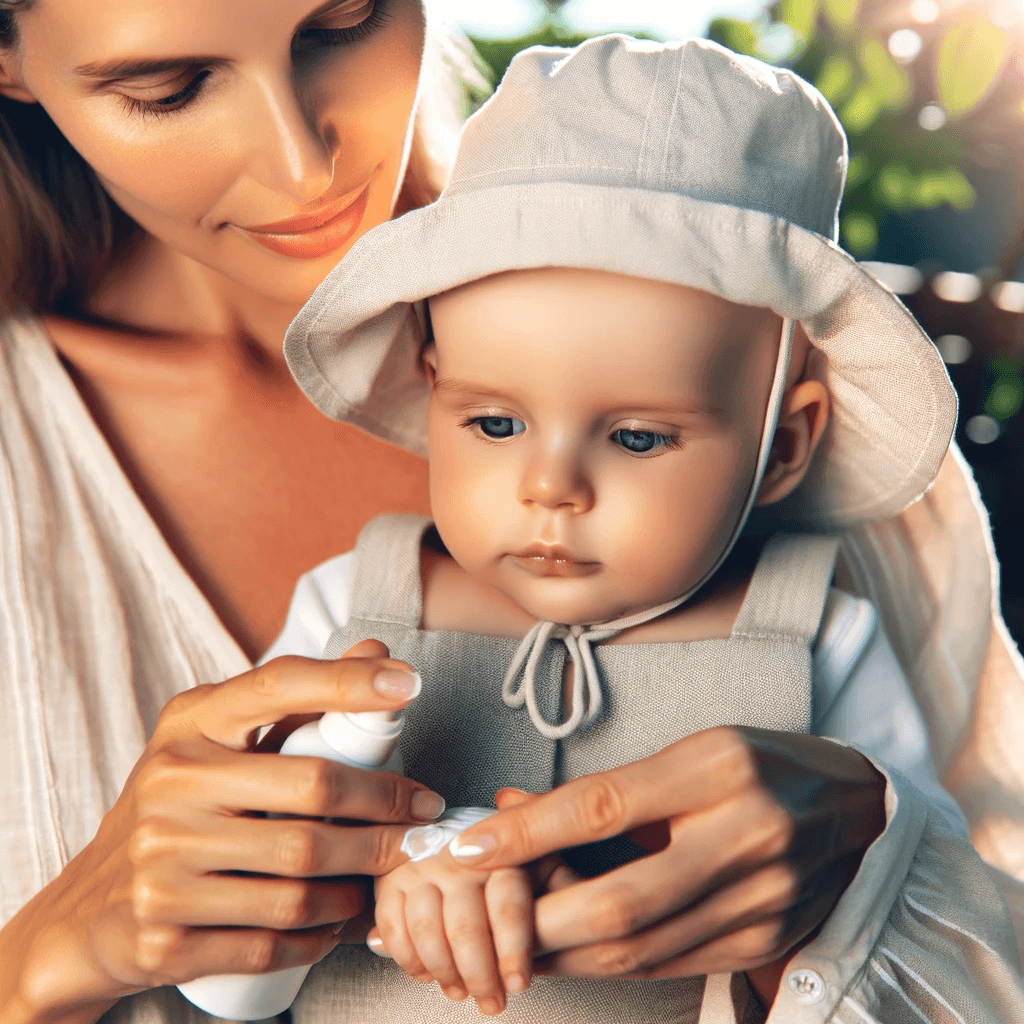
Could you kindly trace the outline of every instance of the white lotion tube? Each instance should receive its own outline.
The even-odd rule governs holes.
[[[403,722],[400,712],[383,711],[359,713],[328,712],[319,719],[295,730],[282,745],[281,754],[319,757],[363,768],[401,772],[401,760],[397,745]],[[231,974],[202,977],[177,987],[196,1006],[214,1016],[236,1020],[260,1020],[280,1014],[292,1004],[310,968],[310,964],[262,975]]]

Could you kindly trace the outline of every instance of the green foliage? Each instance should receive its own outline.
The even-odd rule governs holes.
[[[851,30],[855,25],[859,5],[858,0],[823,0],[823,7],[826,15],[835,27],[844,30]]]
[[[788,25],[800,36],[805,39],[811,36],[816,26],[819,8],[818,0],[780,0],[777,16],[778,20]]]
[[[1005,33],[982,14],[953,25],[944,36],[939,47],[937,66],[937,82],[939,99],[951,118],[962,116],[978,105],[995,84],[1002,70],[1008,50],[1008,40]]]
[[[521,38],[499,40],[471,38],[472,43],[481,57],[493,73],[495,82],[500,81],[512,59],[520,51],[532,45],[562,46],[569,47],[577,45],[586,40],[587,36],[565,32],[555,25],[549,23]]]
[[[709,27],[708,34],[709,38],[739,53],[754,55],[757,51],[758,35],[753,26],[745,22],[736,19],[719,17],[712,20]]]

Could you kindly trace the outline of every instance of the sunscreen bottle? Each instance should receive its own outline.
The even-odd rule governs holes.
[[[288,736],[280,750],[280,754],[321,757],[360,768],[401,772],[401,759],[397,744],[404,720],[400,712],[383,711],[358,713],[328,712],[317,721],[301,726]],[[206,976],[177,987],[196,1006],[214,1016],[236,1020],[260,1020],[280,1014],[290,1006],[298,992],[311,964],[260,975],[240,974]]]

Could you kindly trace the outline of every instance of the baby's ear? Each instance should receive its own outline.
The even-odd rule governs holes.
[[[830,411],[830,396],[824,384],[817,379],[806,379],[792,386],[784,397],[764,476],[756,501],[756,505],[769,505],[789,495],[802,481],[827,424]]]
[[[420,359],[421,367],[427,379],[429,386],[433,388],[437,372],[437,355],[436,346],[432,341],[427,343],[421,352]]]

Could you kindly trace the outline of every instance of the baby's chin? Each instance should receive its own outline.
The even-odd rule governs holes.
[[[660,600],[630,604],[610,599],[605,595],[590,598],[568,595],[525,596],[521,593],[507,593],[508,597],[535,619],[569,625],[592,625],[610,622],[635,614],[664,603]]]

